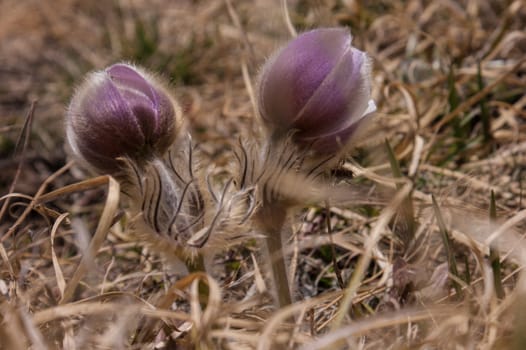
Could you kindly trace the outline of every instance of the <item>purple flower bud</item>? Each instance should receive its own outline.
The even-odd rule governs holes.
[[[156,155],[162,155],[173,142],[179,129],[180,111],[178,106],[168,93],[152,76],[140,69],[130,65],[119,63],[103,70],[91,73],[75,93],[67,111],[67,138],[74,153],[82,158],[95,169],[103,173],[115,173],[122,166],[115,158],[128,157],[139,163]]]
[[[295,131],[294,138],[300,144],[310,144],[317,153],[328,154],[336,152],[350,140],[363,118],[375,110],[374,102],[370,98],[370,67],[367,55],[351,46],[351,36],[346,29],[340,28],[315,29],[300,35],[279,51],[264,65],[259,83],[259,109],[264,122],[278,135],[286,134],[290,131]]]

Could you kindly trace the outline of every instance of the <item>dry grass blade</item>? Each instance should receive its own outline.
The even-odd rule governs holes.
[[[43,335],[34,323],[31,315],[21,308],[18,311],[20,315],[20,318],[24,326],[26,333],[34,348],[39,349],[47,349]]]
[[[350,306],[358,288],[363,278],[365,272],[371,260],[372,251],[386,228],[388,223],[395,214],[397,209],[410,193],[412,188],[412,184],[405,184],[397,193],[393,199],[389,204],[382,212],[375,224],[365,243],[364,252],[361,256],[356,266],[352,276],[344,293],[344,296],[339,307],[338,312],[331,324],[331,330],[333,331],[339,328],[348,312]]]
[[[2,337],[2,346],[6,346],[6,349],[20,350],[27,349],[28,345],[28,339],[24,331],[22,321],[20,320],[20,316],[13,305],[8,305],[10,304],[4,302],[0,306],[1,313],[3,322],[0,325],[0,334]]]
[[[60,304],[68,303],[73,297],[75,291],[79,283],[84,276],[97,253],[104,241],[109,229],[113,224],[113,220],[118,208],[120,193],[120,187],[118,182],[108,175],[106,178],[108,188],[108,192],[105,205],[96,230],[92,238],[87,251],[83,254],[82,258],[73,275],[65,288],[63,296],[60,301]]]
[[[452,275],[452,282],[455,288],[457,295],[461,297],[462,295],[462,290],[458,280],[460,280],[460,275],[459,277],[457,266],[454,249],[452,245],[452,241],[450,237],[447,229],[439,206],[434,196],[432,196],[433,206],[434,211],[441,235],[443,244],[446,252],[448,264],[449,269]]]
[[[324,296],[315,298],[287,306],[277,311],[267,322],[261,333],[256,349],[259,350],[267,350],[276,348],[273,344],[274,339],[273,334],[274,333],[281,329],[283,321],[290,320],[290,317],[304,310],[306,310],[316,305],[322,301],[328,300],[335,295],[324,295]],[[285,329],[285,333],[290,330]]]
[[[258,108],[258,106],[256,102],[256,96],[254,91],[252,82],[248,68],[246,63],[244,59],[243,58],[241,66],[244,84],[250,99],[253,110],[254,115],[259,115]]]
[[[244,29],[238,14],[235,9],[233,5],[231,0],[224,0],[230,17],[235,26],[239,32],[246,50],[249,52],[251,60],[254,62],[256,55]]]
[[[51,250],[53,266],[55,271],[55,276],[57,281],[57,285],[59,289],[61,298],[63,298],[66,284],[61,267],[56,255],[55,248],[55,237],[59,227],[62,222],[69,214],[67,213],[63,213],[58,217],[53,226],[51,230],[51,234],[50,238],[51,242]]]
[[[65,195],[90,189],[104,185],[108,183],[108,176],[100,176],[86,180],[76,183],[65,186],[51,192],[49,192],[38,197],[37,204],[43,204]]]
[[[287,28],[291,37],[295,37],[297,36],[297,32],[292,22],[288,8],[287,1],[288,0],[281,0],[283,15]]]
[[[432,320],[439,319],[453,312],[449,307],[444,307],[439,309],[415,310],[405,310],[369,318],[357,321],[330,332],[316,340],[310,343],[306,344],[298,349],[303,350],[332,349],[334,345],[343,339],[353,337],[357,337],[364,333],[381,328],[391,327],[403,324],[409,324],[425,320]]]
[[[212,278],[201,273],[192,283],[190,290],[191,290],[190,304],[191,308],[191,314],[193,323],[192,332],[192,336],[196,345],[207,347],[204,344],[210,343],[209,334],[213,326],[219,315],[221,303],[221,294],[219,286]],[[200,280],[206,281],[208,288],[208,298],[206,302],[206,308],[202,311],[201,292],[199,286]]]
[[[14,278],[16,275],[12,266],[7,252],[3,244],[0,241],[0,255],[4,263],[8,268],[9,273],[12,278]]]
[[[1,237],[0,242],[3,242],[9,238],[17,229],[21,224],[27,217],[32,210],[34,209],[35,205],[39,203],[39,199],[49,184],[65,172],[72,166],[73,162],[69,162],[57,171],[46,179],[42,184],[30,203],[16,221],[10,228],[6,233],[6,234]]]
[[[392,86],[400,90],[404,98],[404,100],[407,106],[409,115],[412,117],[416,131],[420,128],[420,124],[421,115],[418,109],[418,105],[416,102],[415,94],[413,93],[407,85],[399,83],[393,83]]]
[[[413,243],[416,227],[414,216],[414,210],[411,195],[409,195],[403,202],[400,207],[399,210],[402,222],[398,226],[394,232],[399,235],[406,249]],[[389,161],[390,161],[392,173],[394,178],[402,178],[402,174],[399,163],[388,141],[385,139],[385,144]],[[400,189],[402,185],[398,185],[397,188]]]
[[[30,136],[31,130],[36,104],[36,102],[33,102],[28,113],[15,148],[15,154],[20,156],[18,165],[16,171],[9,189],[8,194],[13,192],[22,170],[24,163],[26,150],[29,143]],[[0,223],[4,216],[9,205],[9,197],[4,202],[0,210]]]
[[[497,249],[490,247],[490,261],[492,269],[495,292],[498,298],[502,299],[504,296],[504,290],[502,285],[501,266],[500,259],[500,255]],[[495,195],[493,191],[491,191],[490,206],[489,214],[490,224],[492,224],[497,220],[496,206]]]
[[[195,272],[182,278],[174,283],[163,296],[162,295],[155,304],[155,309],[160,311],[169,309],[172,304],[181,298],[180,292],[183,291],[191,286],[197,281],[204,280],[208,280],[208,277],[202,272]],[[152,336],[152,331],[158,329],[159,322],[153,318],[147,322],[139,333],[136,339],[136,343],[141,343]],[[192,315],[188,315],[189,320]]]
[[[39,325],[61,319],[83,315],[87,316],[92,315],[118,312],[122,310],[123,304],[116,302],[108,302],[104,303],[98,302],[82,302],[80,303],[71,303],[57,306],[36,312],[33,317],[33,322],[37,325]],[[125,305],[130,310],[134,310],[137,312],[149,317],[159,318],[169,318],[179,320],[189,320],[189,316],[185,313],[165,310],[157,310],[137,304],[138,305]]]
[[[514,227],[526,219],[526,210],[522,210],[514,215],[514,216],[505,222],[495,230],[492,234],[488,236],[484,242],[485,246],[489,246],[494,242],[492,241],[498,240],[500,236],[505,234],[511,230]]]

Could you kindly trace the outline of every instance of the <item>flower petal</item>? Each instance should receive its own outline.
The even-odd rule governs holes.
[[[265,65],[260,83],[259,103],[262,116],[266,121],[284,129],[289,128],[294,122],[299,113],[327,76],[332,71],[350,43],[350,37],[346,29],[336,28],[315,30],[300,35],[284,48]]]
[[[340,130],[346,129],[362,116],[367,107],[370,96],[370,84],[368,64],[366,54],[349,46],[347,50],[338,63],[322,83],[307,103],[301,112],[294,126],[299,130],[299,134],[305,137],[317,136],[322,137],[326,134],[331,134]]]

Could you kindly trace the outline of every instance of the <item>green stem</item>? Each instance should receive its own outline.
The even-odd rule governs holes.
[[[282,231],[286,220],[287,212],[287,207],[280,205],[274,205],[267,202],[262,206],[259,219],[266,236],[266,242],[265,247],[267,252],[268,263],[270,264],[271,280],[274,286],[276,294],[276,306],[279,308],[292,304],[292,300],[285,257],[285,251],[283,247],[282,236]]]

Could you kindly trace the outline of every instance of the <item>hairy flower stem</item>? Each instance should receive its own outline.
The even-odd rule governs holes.
[[[205,272],[206,274],[206,267],[205,265],[203,256],[199,253],[194,259],[190,259],[186,260],[186,264],[188,269],[190,273],[197,272]]]
[[[198,254],[193,258],[189,258],[185,255],[181,249],[176,249],[175,254],[185,265],[189,273],[189,274],[198,273],[207,273],[206,269],[206,265],[202,254]],[[205,307],[207,303],[209,293],[209,289],[207,283],[199,282],[198,290],[199,294],[199,300],[202,307]]]
[[[261,208],[259,214],[259,219],[263,232],[266,236],[266,242],[265,246],[266,250],[267,260],[270,265],[271,279],[275,289],[276,305],[279,308],[292,304],[292,300],[285,257],[285,251],[283,247],[282,234],[287,215],[287,207],[279,204],[265,202]]]
[[[203,256],[199,254],[192,260],[187,260],[186,265],[190,273],[198,273],[200,272],[207,273],[205,264]],[[209,293],[209,288],[207,284],[201,281],[200,281],[198,286],[199,300],[202,308],[206,307],[208,299]]]

